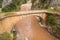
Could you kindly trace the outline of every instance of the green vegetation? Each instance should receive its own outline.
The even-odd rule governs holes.
[[[54,9],[48,8],[47,11],[52,12],[60,13],[60,8],[54,7],[52,8]]]
[[[32,8],[33,10],[33,8],[36,9],[34,8],[41,9],[48,9],[49,6],[51,2],[51,0],[39,0],[37,3],[36,0],[32,0],[32,5],[33,3]]]
[[[60,12],[60,8],[59,10],[56,6],[53,10],[57,12]]]
[[[13,40],[13,35],[10,33],[5,32],[1,34],[0,35],[0,40]]]
[[[12,4],[13,3],[16,5],[20,6],[22,4],[26,3],[26,0],[13,0]]]
[[[56,21],[52,15],[48,15],[48,22],[52,25],[56,25]]]
[[[5,6],[2,10],[2,11],[7,12],[11,11],[16,9],[17,6],[11,3],[10,5]]]
[[[47,19],[49,23],[55,31],[59,29],[57,29],[57,24],[56,20],[53,16],[49,14]]]
[[[2,6],[2,0],[0,0],[0,9]]]
[[[43,3],[47,0],[39,0]]]
[[[49,14],[47,20],[52,29],[53,30],[54,30],[56,34],[54,34],[60,38],[60,27],[58,27],[57,23],[57,19],[55,19],[55,17],[53,15]],[[52,31],[52,33],[53,33],[53,32]]]
[[[8,12],[13,11],[17,10],[15,11],[20,10],[20,5],[27,2],[25,1],[27,0],[13,0],[11,4],[8,5],[3,8],[2,9],[3,12]]]

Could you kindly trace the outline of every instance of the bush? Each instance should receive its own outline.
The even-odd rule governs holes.
[[[59,20],[60,15],[52,14],[48,14],[47,18],[48,24],[48,26],[51,26],[49,28],[51,29],[48,29],[49,32],[53,34],[56,38],[60,39],[60,22],[59,24],[60,20],[59,22],[60,18]],[[52,30],[52,31],[51,32],[51,30]]]
[[[47,0],[39,0],[43,3]]]
[[[1,34],[0,35],[0,40],[13,40],[13,38],[10,33],[5,32]]]
[[[48,15],[48,18],[47,19],[50,26],[51,24],[52,29],[56,31],[58,30],[58,29],[57,25],[56,20],[53,15]]]
[[[12,0],[12,3],[8,5],[3,8],[2,9],[3,12],[8,12],[18,10],[20,9],[20,5],[27,2],[25,1],[27,0]]]
[[[47,20],[53,31],[55,31],[55,35],[54,32],[52,32],[55,36],[56,34],[56,37],[60,38],[60,27],[58,27],[57,21],[54,16],[49,14],[47,19],[49,20]]]
[[[18,7],[12,3],[11,4],[6,6],[3,8],[2,9],[3,12],[9,12],[14,10]]]
[[[2,0],[0,0],[0,9],[2,6]]]
[[[26,0],[13,0],[12,4],[13,3],[17,5],[20,5],[26,3]]]
[[[48,15],[48,19],[47,17],[48,22],[52,25],[56,25],[56,21],[54,17],[52,15]]]

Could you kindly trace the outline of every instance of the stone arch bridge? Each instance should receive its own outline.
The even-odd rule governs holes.
[[[0,28],[3,25],[5,27],[5,26],[12,26],[12,25],[10,25],[10,23],[12,24],[12,23],[15,24],[15,22],[17,22],[19,20],[19,18],[22,18],[26,16],[29,16],[29,15],[34,15],[39,17],[42,18],[42,21],[44,25],[46,25],[46,17],[47,17],[47,14],[57,14],[57,15],[60,15],[59,13],[49,12],[45,10],[31,10],[31,11],[9,12],[14,14],[2,14],[0,15]],[[9,25],[5,24],[8,23]],[[11,21],[11,22],[10,22]]]
[[[31,21],[33,18],[34,22],[32,21],[33,23],[32,24],[34,24],[35,23],[36,24],[36,27],[38,27],[38,21],[36,20],[36,18],[35,18],[36,16],[40,16],[41,17],[44,24],[45,25],[46,22],[46,18],[48,13],[49,14],[49,12],[45,10],[20,11],[20,12],[13,12],[13,14],[12,15],[10,14],[10,15],[6,15],[6,14],[3,15],[1,14],[2,16],[0,17],[0,33],[3,33],[3,32],[10,32],[13,27],[16,24],[17,27],[19,27],[19,26],[17,26],[19,23],[17,23],[18,22],[22,21],[23,22],[22,20],[24,19],[25,20],[24,18],[26,17],[27,18],[26,20],[28,21]],[[51,39],[49,39],[49,40],[55,40],[55,38],[51,36],[49,36],[50,34],[46,32],[45,35],[46,36],[46,33],[48,36],[44,38],[43,38],[44,37],[43,34],[41,34],[43,37],[42,37],[42,40],[45,40],[45,39],[48,40],[49,37],[50,37]],[[35,40],[34,35],[38,36],[35,34],[34,35],[33,34],[29,34],[34,36],[29,36],[29,35],[26,35],[27,33],[25,34],[25,33],[22,34],[26,35],[30,39],[30,37],[33,38],[31,40],[33,40],[34,39]],[[51,14],[57,14],[60,15],[59,13],[53,13],[52,11]],[[40,39],[39,37],[35,39],[37,40]],[[41,28],[42,33],[44,33]],[[32,17],[29,17],[29,16],[32,16]],[[32,18],[29,20],[29,18]],[[30,23],[26,24],[27,25]],[[35,21],[37,22],[35,23]],[[23,24],[21,26],[23,26]],[[38,33],[40,33],[38,32]],[[11,12],[10,12],[11,13]],[[34,15],[35,15],[35,16]],[[33,16],[34,16],[34,17]],[[20,19],[21,19],[21,20]],[[27,20],[28,19],[28,20]],[[20,20],[20,21],[19,20]],[[16,23],[17,23],[17,24]],[[36,23],[37,23],[37,24]],[[33,25],[34,26],[34,25]],[[31,26],[32,27],[32,26]],[[34,29],[35,30],[35,29]],[[40,30],[40,29],[39,30]],[[23,30],[24,31],[24,30]],[[34,32],[34,31],[33,31]],[[29,33],[29,32],[28,32]],[[48,37],[49,36],[49,37]]]

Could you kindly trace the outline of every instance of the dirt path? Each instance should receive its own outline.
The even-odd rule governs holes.
[[[18,33],[25,35],[23,36],[27,37],[28,40],[57,40],[45,30],[43,28],[42,29],[38,23],[38,21],[35,16],[26,16],[28,17],[24,17],[17,22],[15,26],[15,28],[18,34],[20,34]],[[19,36],[19,38],[20,38],[20,37]]]

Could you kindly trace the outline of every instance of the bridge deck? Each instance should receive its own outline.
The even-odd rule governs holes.
[[[56,14],[60,15],[60,13],[54,12],[50,12],[46,10],[32,10],[28,11],[24,11],[14,12],[6,12],[9,13],[14,13],[10,15],[11,14],[5,15],[7,14],[0,14],[0,19],[13,16],[17,16],[20,15],[18,16],[24,15],[35,14],[47,13],[48,14]]]

